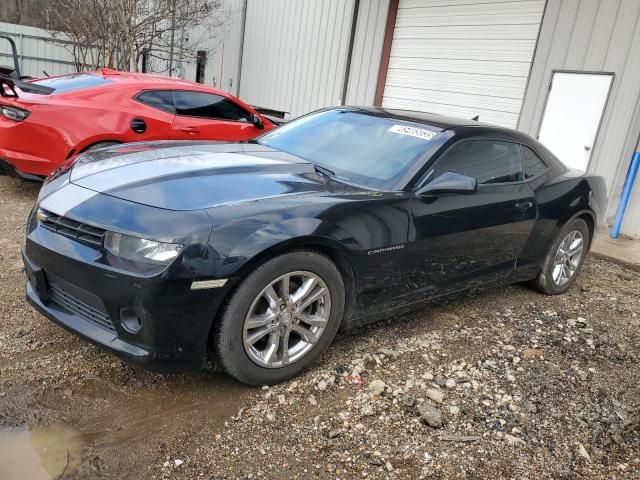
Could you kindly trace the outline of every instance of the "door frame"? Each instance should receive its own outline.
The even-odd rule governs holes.
[[[611,81],[605,98],[605,102],[598,123],[593,144],[590,153],[588,162],[585,169],[585,173],[588,173],[591,165],[594,153],[598,144],[598,140],[602,126],[603,121],[609,102],[611,96],[611,92],[616,78],[615,72],[605,71],[575,70],[576,69],[552,69],[549,76],[548,87],[546,92],[543,111],[537,126],[535,138],[539,139],[540,132],[547,110],[549,98],[551,92],[553,80],[555,73],[580,74],[593,75],[606,75],[611,76]]]

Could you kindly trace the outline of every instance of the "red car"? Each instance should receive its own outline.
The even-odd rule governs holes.
[[[206,86],[175,78],[103,69],[97,72],[73,74],[25,82],[10,78],[5,71],[0,73],[0,171],[26,179],[42,179],[68,158],[84,151],[117,143],[154,140],[212,140],[235,141],[247,140],[273,128],[274,124],[251,107],[225,92]]]

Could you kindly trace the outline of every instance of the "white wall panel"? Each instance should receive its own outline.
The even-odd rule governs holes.
[[[614,77],[588,170],[605,178],[609,195],[607,220],[611,221],[616,212],[624,180],[640,135],[640,2],[636,0],[548,0],[544,21],[518,128],[534,136],[538,135],[547,98],[550,80],[554,70],[614,73]],[[622,232],[629,235],[640,236],[640,180],[638,178],[628,206]]]
[[[383,101],[383,107],[412,109],[468,118],[478,115],[482,121],[510,127],[516,127],[522,103],[544,8],[544,0],[400,0],[394,33]]]
[[[286,112],[289,119],[322,107],[339,104],[342,92],[353,10],[353,0],[252,0],[248,2],[243,54],[240,96],[243,100],[260,107]]]

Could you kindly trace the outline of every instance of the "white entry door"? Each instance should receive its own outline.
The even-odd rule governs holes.
[[[613,76],[609,74],[597,74],[554,72],[545,110],[538,138],[550,150],[568,167],[584,171],[587,169],[604,109],[606,104]]]

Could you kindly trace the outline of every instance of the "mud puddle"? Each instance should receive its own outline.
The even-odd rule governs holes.
[[[151,383],[145,383],[145,373],[141,384],[133,386],[101,379],[87,382],[72,391],[71,395],[60,398],[60,393],[52,392],[37,402],[47,414],[39,421],[50,425],[0,429],[0,480],[46,480],[64,478],[96,478],[111,477],[112,473],[135,475],[142,457],[147,467],[151,458],[161,458],[166,448],[193,434],[204,426],[213,431],[222,430],[249,398],[252,390],[218,373],[204,373],[187,376],[151,376]]]
[[[77,431],[62,425],[53,425],[48,427],[24,428],[13,428],[0,430],[0,471],[2,480],[46,480],[57,479],[68,473],[75,471],[80,463],[82,443],[81,437]]]

